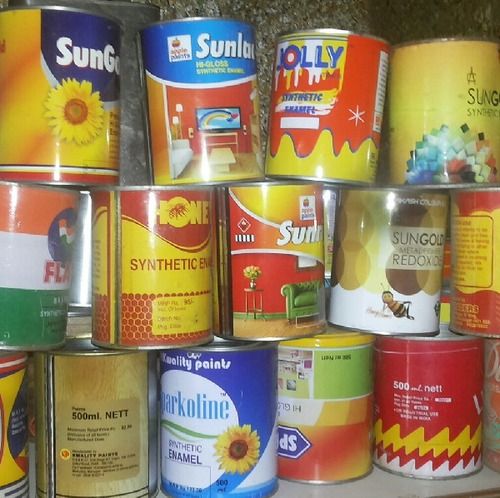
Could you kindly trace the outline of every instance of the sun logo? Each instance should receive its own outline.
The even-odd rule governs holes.
[[[219,436],[215,443],[215,454],[219,463],[219,468],[228,473],[232,473],[243,474],[249,472],[256,464],[259,457],[260,439],[256,430],[252,431],[251,427],[248,423],[242,426],[231,426]]]
[[[158,213],[159,219],[159,224],[170,225],[176,228],[181,228],[189,224],[208,224],[209,210],[209,204],[205,201],[189,201],[181,196],[176,196],[167,201],[160,201]]]
[[[79,145],[88,144],[98,137],[103,128],[104,110],[99,92],[93,92],[91,82],[85,80],[80,82],[72,78],[67,78],[55,87],[51,89],[45,102],[46,111],[44,115],[47,119],[54,135],[67,142],[73,142]]]
[[[67,460],[71,458],[71,451],[67,449],[63,448],[62,450],[61,448],[59,455],[60,453],[60,458],[63,460]]]

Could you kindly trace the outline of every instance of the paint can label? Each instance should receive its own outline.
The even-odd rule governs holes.
[[[128,495],[134,498],[148,495],[150,472],[150,465],[157,465],[156,461],[150,462],[149,438],[148,431],[152,408],[148,404],[150,374],[147,352],[99,354],[91,351],[81,354],[49,354],[39,353],[35,354],[36,388],[40,398],[44,398],[44,385],[48,380],[53,388],[53,398],[39,402],[42,409],[37,412],[37,443],[42,451],[37,451],[37,488],[42,496],[46,496],[52,488],[57,496],[107,497]],[[55,427],[46,432],[52,422]],[[53,372],[47,380],[47,371]],[[53,434],[47,442],[47,434]],[[54,473],[48,468],[53,465]],[[49,455],[48,461],[45,452]]]
[[[482,439],[483,381],[483,345],[479,338],[437,339],[413,339],[378,337],[375,347],[375,439],[374,462],[383,469],[408,476],[428,478],[443,478],[458,477],[473,473],[481,468]]]
[[[276,463],[276,377],[277,355],[276,346],[244,351],[234,347],[230,352],[196,348],[192,350],[172,350],[160,354],[161,388],[160,404],[161,424],[161,460],[162,490],[170,496],[181,498],[237,495],[246,498],[269,497],[277,488]]]
[[[255,35],[253,26],[233,19],[206,19],[187,19],[154,24],[141,32],[142,55],[147,91],[151,157],[155,185],[160,185],[255,178],[263,179],[259,116],[260,109],[256,73],[255,46]]]
[[[498,58],[499,42],[490,41],[454,39],[405,44],[394,48],[391,56],[388,99],[389,137],[388,143],[390,182],[394,184],[448,184],[452,185],[495,183],[499,182],[500,134],[498,123],[500,116],[500,101],[497,84],[500,79],[500,64]]]
[[[485,339],[485,375],[484,392],[485,400],[484,402],[485,414],[483,419],[484,423],[484,442],[483,455],[485,464],[500,473],[500,340],[492,339]]]
[[[68,292],[71,277],[72,245],[75,236],[76,210],[79,195],[70,191],[55,190],[5,183],[0,185],[0,243],[2,250],[0,257],[0,306],[2,310],[0,317],[0,345],[10,349],[45,349],[63,344],[66,327]]]
[[[212,239],[213,193],[211,189],[175,189],[92,191],[93,223],[93,341],[101,344],[136,347],[164,347],[193,345],[210,341],[212,331]]]
[[[340,193],[337,218],[335,224],[336,235],[333,259],[332,286],[328,321],[337,326],[383,334],[426,334],[439,332],[439,309],[448,205],[448,196],[442,193],[416,192],[408,190],[387,190],[345,189]]]
[[[500,301],[500,256],[495,248],[500,244],[500,232],[497,227],[500,222],[500,191],[493,189],[487,190],[463,190],[452,193],[451,214],[451,227],[453,267],[451,290],[451,315],[450,328],[454,331],[483,336],[500,337],[500,318],[497,311]]]
[[[316,184],[256,184],[252,186],[233,186],[224,191],[227,203],[229,224],[229,252],[231,303],[229,323],[222,327],[222,336],[232,330],[233,338],[265,339],[298,337],[322,332],[325,326],[323,202],[321,186]]]
[[[389,46],[383,40],[362,36],[339,30],[318,30],[288,34],[279,38],[277,46],[270,107],[269,140],[266,158],[266,174],[271,176],[302,177],[324,180],[354,181],[364,183],[373,182],[376,174],[389,56]]]
[[[26,355],[21,353],[5,354],[0,355],[0,496],[19,498],[28,496],[28,443],[27,408]]]
[[[0,13],[0,106],[2,110],[0,118],[0,178],[7,180],[83,184],[116,183],[118,179],[119,137],[119,66],[120,34],[118,24],[106,18],[70,9],[8,9]]]
[[[337,482],[360,478],[372,469],[371,442],[373,400],[372,391],[372,340],[360,341],[358,345],[334,347],[335,337],[331,334],[325,334],[325,340],[332,343],[321,347],[322,335],[317,338],[318,347],[313,347],[312,340],[292,341],[294,346],[287,346],[288,342],[281,343],[278,349],[278,474],[280,478],[312,482]]]

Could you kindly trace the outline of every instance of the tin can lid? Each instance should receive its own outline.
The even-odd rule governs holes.
[[[325,333],[306,338],[283,341],[279,344],[279,347],[310,348],[334,348],[355,346],[368,345],[373,344],[375,340],[375,335],[358,332],[348,332],[337,329],[329,325]]]

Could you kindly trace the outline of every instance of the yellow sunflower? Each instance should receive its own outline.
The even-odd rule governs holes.
[[[219,436],[214,446],[219,468],[229,473],[237,473],[242,474],[247,472],[255,466],[259,457],[260,439],[256,431],[252,431],[251,427],[248,423],[242,426],[232,426]]]
[[[45,103],[46,111],[45,116],[48,120],[54,134],[67,142],[74,142],[78,144],[88,144],[98,136],[103,126],[104,109],[99,92],[92,92],[92,83],[85,80],[81,82],[72,78],[67,78],[50,91]]]

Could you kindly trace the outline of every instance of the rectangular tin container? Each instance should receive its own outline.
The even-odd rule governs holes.
[[[215,333],[225,338],[255,340],[277,340],[317,334],[325,331],[324,253],[323,210],[322,185],[310,182],[255,182],[217,188],[218,244],[218,284],[219,322]]]
[[[374,336],[352,332],[342,333],[330,327],[325,334],[309,338],[281,342],[278,349],[278,474],[280,478],[309,483],[339,483],[363,477],[372,470],[373,374],[372,361]]]
[[[0,178],[4,180],[83,185],[118,183],[120,135],[119,83],[120,25],[112,19],[81,10],[53,6],[40,8],[31,7],[5,9],[0,12],[0,38],[2,42],[0,65]]]
[[[452,249],[451,308],[450,328],[455,332],[494,338],[500,338],[500,316],[498,312],[500,305],[500,255],[498,249],[500,242],[500,188],[478,188],[472,189],[453,190],[451,194],[451,239]]]
[[[64,343],[67,320],[68,302],[72,264],[72,246],[75,235],[75,226],[77,217],[78,191],[51,187],[4,182],[0,182],[0,265],[0,345],[1,349],[34,350],[48,349],[60,346]]]
[[[494,470],[500,473],[500,339],[484,339],[485,354],[484,391],[484,412],[483,421],[484,425],[483,452],[483,457],[485,465]]]
[[[156,357],[153,353],[125,351],[120,352],[97,349],[86,339],[70,339],[63,350],[35,353],[36,433],[36,475],[37,497],[71,497],[92,498],[127,497],[136,498],[155,495],[157,491],[157,448],[157,369]]]
[[[244,498],[268,497],[277,490],[276,417],[277,346],[273,344],[241,343],[219,340],[212,345],[160,352],[161,395],[160,400],[161,434],[161,486],[164,493],[175,498],[201,498],[233,496]]]
[[[332,285],[328,321],[337,326],[380,334],[437,334],[439,330],[439,311],[448,207],[448,194],[436,191],[418,191],[408,188],[342,188],[339,193],[335,230],[333,257]]]
[[[500,156],[500,103],[498,89],[500,77],[500,65],[497,60],[500,43],[496,40],[451,38],[411,42],[393,47],[391,55],[388,94],[388,162],[390,182],[394,184],[416,184],[458,186],[499,182],[498,163]]]
[[[255,54],[255,35],[253,26],[238,20],[223,18],[188,18],[154,23],[141,31],[141,42],[148,110],[150,154],[154,183],[158,185],[203,182],[224,182],[242,179],[262,179],[264,175],[262,162],[259,116],[260,111]]]
[[[27,362],[27,354],[15,352],[0,352],[0,496],[8,498],[20,498],[28,496],[29,483],[28,478],[28,413],[27,398],[28,386],[26,370]]]
[[[374,463],[381,469],[408,477],[427,479],[445,479],[463,477],[479,471],[482,467],[483,353],[483,342],[480,338],[454,335],[444,328],[437,337],[378,337],[375,346],[375,434]]]
[[[269,118],[269,137],[266,158],[266,175],[273,177],[304,178],[328,182],[371,183],[376,178],[389,57],[389,45],[382,39],[334,29],[317,29],[286,34],[278,37],[274,67]]]
[[[210,187],[121,187],[92,189],[93,231],[92,235],[93,299],[92,303],[93,323],[92,343],[105,347],[123,349],[184,347],[209,342],[212,338],[213,317],[212,308],[212,258],[214,202],[213,191]]]

